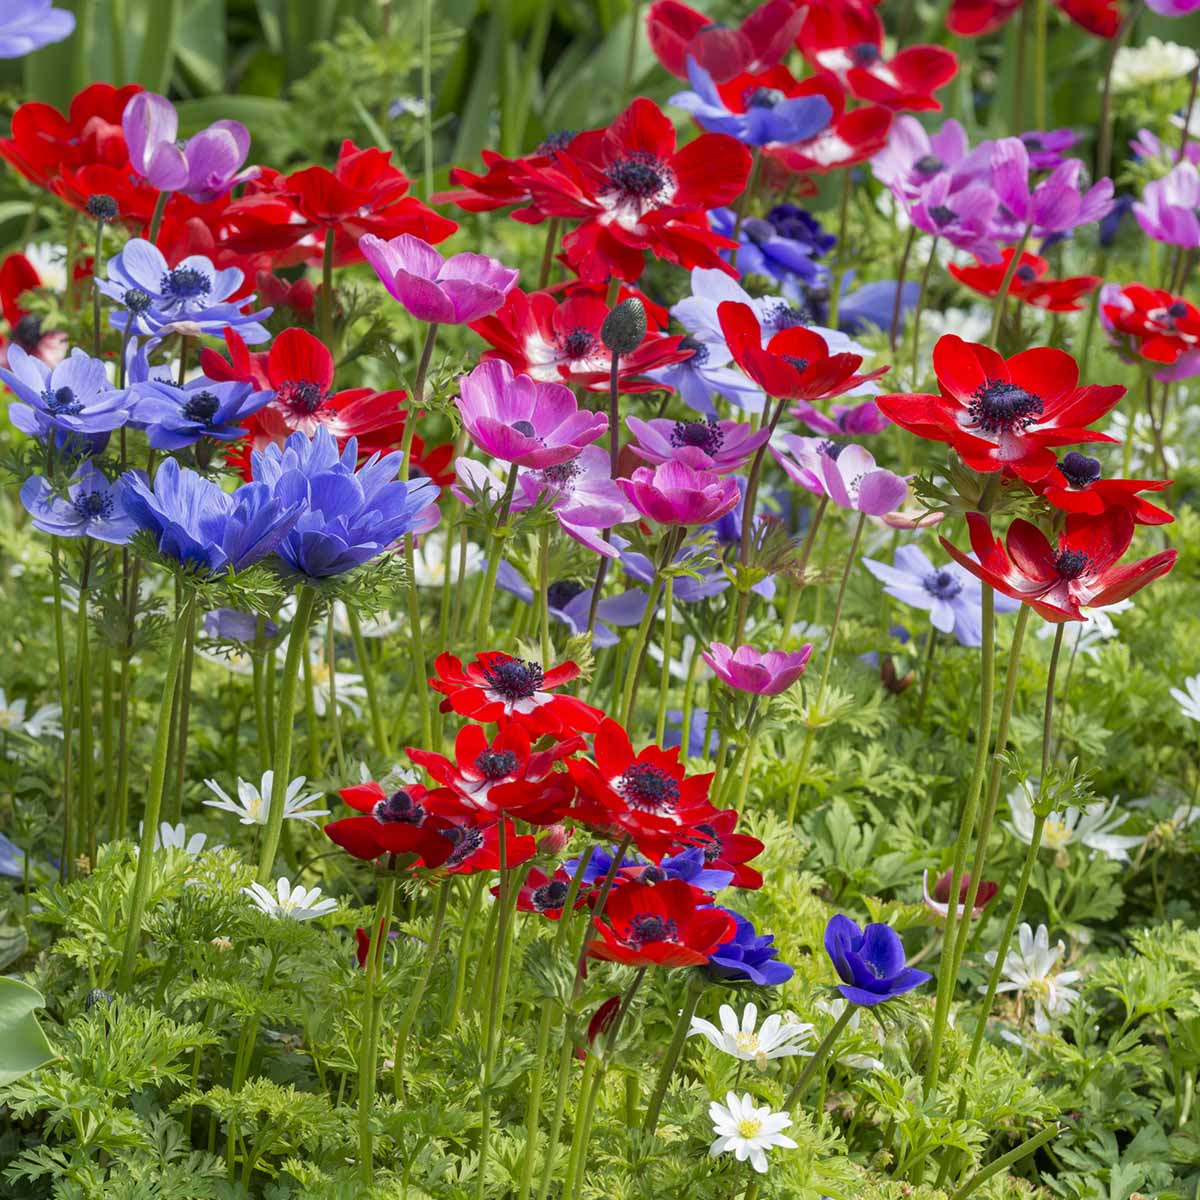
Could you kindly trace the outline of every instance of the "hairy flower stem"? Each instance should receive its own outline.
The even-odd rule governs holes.
[[[85,537],[83,541],[83,560],[79,593],[76,647],[76,671],[80,740],[79,746],[80,754],[78,799],[79,803],[77,839],[80,850],[94,867],[96,855],[96,838],[94,806],[94,752],[92,738],[91,699],[92,681],[88,617],[89,601],[88,587],[91,561],[91,541]]]
[[[496,514],[496,526],[490,541],[483,590],[481,594],[476,633],[476,642],[479,647],[484,647],[489,639],[492,601],[494,595],[496,578],[505,540],[510,532],[506,526],[515,493],[519,470],[515,463],[510,465],[505,491]]]
[[[849,204],[852,187],[852,167],[843,168],[839,203],[838,230],[828,312],[828,327],[837,330],[841,292],[843,288]]]
[[[662,745],[665,734],[668,692],[670,685],[670,673],[672,646],[672,625],[674,601],[673,589],[674,577],[670,575],[665,581],[663,601],[662,659],[657,716],[655,730],[655,744]],[[686,745],[683,752],[686,756]]]
[[[953,899],[959,897],[968,848],[975,824],[987,761],[993,717],[995,665],[994,589],[985,583],[982,589],[982,626],[980,698],[974,767],[966,795],[954,849],[949,895]],[[939,1081],[941,1048],[956,980],[956,976],[947,962],[939,973],[935,1010],[924,1080],[925,1095],[932,1093]],[[945,925],[945,947],[954,945],[957,920],[957,905],[952,903],[948,905]]]
[[[917,300],[912,319],[912,385],[915,389],[918,385],[920,338],[920,326],[929,280],[936,255],[939,238],[935,236],[932,241],[920,281]]]
[[[316,602],[316,593],[311,586],[302,585],[298,591],[296,611],[292,623],[279,694],[278,718],[273,765],[274,772],[267,821],[264,830],[256,879],[261,884],[267,884],[271,878],[282,830],[287,787],[291,777],[292,751],[296,696],[302,658],[307,645],[308,633]]]
[[[453,1033],[457,1023],[465,991],[467,969],[472,956],[474,928],[482,900],[482,896],[487,877],[481,872],[473,880],[462,924],[459,950],[453,986],[450,994],[445,1025],[447,1031]]]
[[[1115,36],[1109,42],[1109,52],[1103,77],[1100,115],[1097,125],[1098,134],[1095,178],[1099,179],[1108,176],[1111,162],[1113,130],[1112,109],[1112,76],[1118,51],[1122,48],[1141,10],[1143,0],[1133,0],[1128,9]]]
[[[895,353],[898,344],[899,330],[901,321],[903,289],[907,272],[907,268],[916,237],[917,231],[915,226],[910,226],[897,269],[896,289],[889,328],[889,343],[891,351]]]
[[[705,987],[705,981],[699,973],[691,973],[688,984],[684,1003],[678,1018],[652,1093],[648,1101],[643,1126],[643,1134],[650,1137],[655,1132],[667,1090],[691,1028],[691,1022]]]
[[[1062,1129],[1054,1123],[1006,1154],[996,1159],[970,1177],[959,1189],[952,1194],[950,1200],[965,1200],[990,1178],[1007,1170],[1058,1136]]]
[[[808,1062],[794,1085],[786,1097],[783,1108],[790,1111],[802,1095],[806,1086],[820,1065],[824,1062],[846,1026],[858,1010],[856,1006],[847,1000],[845,1007]]]
[[[325,344],[331,355],[336,359],[333,330],[333,281],[335,234],[335,228],[331,225],[326,231],[322,259],[322,278],[318,318],[321,341]]]
[[[610,477],[615,480],[618,474],[620,447],[619,384],[620,354],[614,351],[611,356],[608,407],[608,417]],[[598,608],[610,561],[608,555],[601,555],[593,587],[589,608],[587,631],[589,635],[594,631]],[[610,282],[608,305],[611,309],[615,299]],[[606,544],[611,538],[611,529],[605,529],[603,535]]]
[[[931,626],[927,636],[927,642],[922,662],[920,687],[916,712],[914,716],[914,724],[920,727],[926,710],[931,681],[934,674],[934,662],[936,649],[938,641],[938,631]]]
[[[354,607],[348,604],[346,612],[356,659],[363,678],[376,753],[386,761],[390,751],[387,729],[380,703],[379,686],[375,671],[375,665],[372,661],[362,632],[360,619]]]
[[[1032,220],[1024,229],[1020,239],[1014,249],[994,301],[993,317],[987,344],[993,348],[997,348],[999,335],[1006,304],[1012,281],[1033,228]]]
[[[736,269],[738,253],[740,248],[740,233],[749,207],[757,190],[763,156],[762,147],[758,146],[754,151],[750,173],[745,187],[738,200],[735,215],[735,221],[731,239],[736,243],[730,254],[730,267]]]
[[[365,965],[365,984],[362,1015],[362,1040],[359,1063],[358,1130],[360,1176],[363,1183],[369,1186],[373,1180],[373,1138],[371,1118],[375,1095],[381,999],[376,993],[391,922],[396,884],[393,855],[389,862],[389,871],[381,883],[371,927],[371,939]]]
[[[334,619],[334,607],[331,603],[327,616],[325,657],[329,676],[329,698],[327,715],[329,722],[331,739],[334,745],[335,759],[339,777],[345,778],[344,748],[342,742],[341,728],[337,697],[335,624]]]
[[[650,629],[657,611],[658,601],[664,582],[663,572],[673,560],[686,534],[686,527],[680,526],[670,530],[664,535],[659,558],[651,585],[646,607],[635,634],[630,655],[627,661],[621,708],[623,715],[622,723],[628,728],[633,713],[637,687]]]
[[[538,277],[537,290],[544,290],[548,285],[554,261],[554,253],[557,248],[561,229],[561,218],[553,217],[547,223],[546,237]]]
[[[60,705],[62,712],[63,748],[62,796],[63,804],[63,835],[60,856],[60,879],[65,882],[72,877],[74,856],[73,763],[72,747],[73,705],[67,654],[59,539],[55,536],[51,541],[51,567],[53,594],[53,611]],[[52,469],[48,474],[53,478]]]
[[[168,191],[160,191],[155,204],[146,238],[151,243],[156,243],[167,205],[171,197],[172,193]]]
[[[196,593],[188,590],[184,610],[176,623],[164,670],[158,720],[153,747],[135,879],[130,902],[127,930],[117,981],[117,991],[126,993],[133,981],[142,924],[153,867],[154,844],[159,822],[168,762],[168,744],[175,707],[175,684],[179,673],[188,626],[196,605]]]
[[[196,614],[194,609],[188,625],[178,690],[179,702],[175,746],[175,775],[170,808],[170,819],[175,823],[182,818],[183,797],[187,774],[187,754],[189,738],[191,687],[195,653]]]
[[[422,1004],[435,961],[440,951],[441,940],[453,877],[448,874],[439,887],[425,959],[399,1027],[394,1055],[394,1067],[393,1086],[397,1101],[403,1102],[404,1097],[404,1063],[408,1039]]]

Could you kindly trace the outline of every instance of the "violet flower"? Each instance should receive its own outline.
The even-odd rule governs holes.
[[[258,637],[258,618],[256,614],[229,608],[218,608],[208,612],[201,623],[204,636],[217,640],[254,645]],[[281,627],[271,619],[264,619],[262,635],[264,642],[269,642],[276,637]]]
[[[608,430],[608,416],[579,409],[575,394],[564,384],[534,380],[526,375],[515,376],[511,366],[501,359],[484,361],[460,381],[460,395],[455,399],[464,426],[476,446],[485,454],[521,466],[543,469],[568,461]]]
[[[1068,128],[1059,128],[1046,131],[1029,131],[1019,135],[1028,153],[1031,169],[1036,170],[1052,170],[1064,163],[1064,154],[1074,146],[1078,140],[1074,131]]]
[[[784,434],[770,448],[789,478],[812,493],[827,496],[840,507],[879,517],[899,508],[908,494],[906,479],[878,466],[869,451],[856,444],[836,444],[820,439]]]
[[[47,480],[39,476],[30,477],[21,487],[20,496],[22,503],[31,516],[33,525],[41,531],[57,536],[74,537],[86,536],[112,544],[127,544],[138,526],[126,512],[120,488],[110,481],[88,460],[83,463],[68,486],[66,496],[54,489]]]
[[[813,650],[813,644],[805,644],[798,651],[790,652],[775,650],[761,652],[749,645],[739,645],[735,651],[721,642],[714,642],[708,649],[701,652],[701,658],[726,685],[733,689],[760,696],[775,696],[786,690],[803,675]]]
[[[833,405],[830,416],[825,414],[807,402],[799,402],[789,410],[790,415],[803,422],[816,432],[832,438],[877,435],[892,423],[880,410],[874,400],[868,400],[854,406]]]
[[[738,502],[740,494],[736,482],[712,472],[694,469],[680,461],[669,461],[652,468],[636,468],[629,479],[620,479],[616,481],[629,500],[642,516],[658,524],[690,526],[708,524],[731,510]]]
[[[736,228],[739,245],[736,267],[739,276],[759,275],[781,283],[785,294],[797,295],[799,283],[814,283],[827,277],[827,270],[813,260],[826,251],[820,244],[825,238],[814,239],[810,230],[799,228],[792,214],[798,209],[791,205],[780,205],[762,218],[752,217],[745,219],[739,229],[734,209],[718,208],[709,212],[710,224],[714,232],[732,239]],[[732,251],[722,251],[725,260],[732,259]]]
[[[1179,162],[1165,177],[1146,184],[1141,200],[1132,204],[1132,210],[1140,226],[1147,235],[1158,241],[1188,249],[1200,249],[1200,216],[1196,213],[1200,205],[1200,169],[1190,161]]]
[[[0,368],[0,378],[18,398],[9,407],[9,418],[20,431],[46,442],[53,433],[57,442],[77,451],[85,449],[92,454],[103,450],[109,433],[127,423],[130,414],[127,394],[109,383],[103,363],[76,347],[67,358],[52,367],[14,344],[8,347],[8,368]]]
[[[272,400],[275,394],[271,391],[257,391],[253,384],[234,381],[217,382],[200,376],[181,387],[172,382],[152,378],[131,387],[132,414],[130,425],[146,430],[151,448],[170,451],[184,448],[204,438],[222,441],[234,441],[246,435],[241,423]]]
[[[916,117],[900,114],[892,122],[885,147],[870,159],[871,170],[877,179],[896,194],[916,198],[935,177],[945,173],[953,191],[958,190],[970,183],[985,179],[989,171],[990,143],[983,143],[971,151],[965,129],[957,120],[947,120],[936,133],[930,134]]]
[[[953,634],[959,644],[968,647],[979,647],[982,639],[982,586],[979,580],[953,561],[937,568],[917,545],[909,544],[896,549],[892,566],[865,557],[861,560],[870,573],[883,584],[886,594],[908,606],[929,612],[933,627],[942,633]],[[997,592],[994,596],[996,613],[1015,612],[1020,603]]]
[[[716,948],[709,956],[706,972],[718,980],[732,982],[749,981],[760,986],[777,986],[792,978],[794,970],[790,965],[780,962],[773,935],[758,935],[752,922],[744,916],[729,909],[722,909],[735,919],[735,932],[732,938]]]
[[[974,183],[954,191],[951,177],[944,173],[936,176],[914,195],[908,195],[898,188],[892,189],[898,201],[904,206],[910,221],[919,230],[945,240],[956,248],[973,253],[983,264],[1001,261],[992,225],[1000,202],[992,186],[984,183]]]
[[[421,238],[406,233],[387,241],[369,233],[358,240],[359,248],[391,296],[419,320],[441,324],[466,324],[494,313],[517,282],[520,273],[488,256],[466,252],[446,258]]]
[[[1129,140],[1129,148],[1138,159],[1145,161],[1152,161],[1161,165],[1164,170],[1168,170],[1175,165],[1178,152],[1176,148],[1165,143],[1152,130],[1141,128],[1135,138]],[[1195,165],[1200,163],[1200,143],[1189,141],[1183,149],[1183,159]]]
[[[1146,0],[1147,7],[1158,15],[1170,18],[1181,17],[1200,10],[1200,0]]]
[[[6,0],[0,18],[0,59],[20,58],[47,45],[64,40],[74,32],[76,22],[74,14],[66,10],[52,7],[51,0]]]
[[[692,356],[672,365],[647,371],[646,376],[678,392],[684,403],[697,412],[707,417],[716,417],[714,397],[720,395],[736,406],[752,412],[762,412],[764,401],[762,390],[740,372],[727,365],[733,357],[723,341],[708,343],[688,334],[679,344],[680,349],[692,350]]]
[[[744,113],[730,110],[718,91],[711,76],[690,54],[685,65],[692,90],[676,93],[668,102],[689,112],[704,130],[732,136],[746,145],[758,147],[770,144],[790,144],[813,137],[828,126],[833,116],[832,107],[823,95],[806,95],[789,98],[776,89],[759,88],[746,98]]]
[[[682,462],[698,470],[727,474],[742,467],[750,457],[770,436],[769,429],[754,430],[749,424],[729,420],[677,421],[666,419],[643,420],[632,416],[626,418],[626,424],[637,440],[629,448],[641,458],[652,463],[672,461]]]
[[[839,914],[830,919],[825,929],[824,945],[838,975],[844,982],[836,989],[851,1003],[863,1006],[875,1006],[908,992],[930,980],[932,976],[927,973],[905,966],[906,957],[901,937],[889,925],[874,922],[862,929],[849,917]]]
[[[250,136],[245,126],[234,120],[218,120],[196,134],[181,146],[177,143],[178,115],[170,100],[153,92],[139,92],[128,101],[122,116],[122,126],[133,170],[161,192],[182,192],[197,203],[208,203],[226,195],[233,187],[258,175],[258,168],[242,169],[250,148]]]
[[[1018,137],[997,140],[992,150],[992,188],[1002,207],[993,230],[1000,241],[1017,242],[1027,230],[1029,235],[1040,240],[1061,233],[1069,233],[1080,226],[1101,220],[1112,209],[1114,189],[1111,179],[1101,179],[1084,192],[1078,185],[1085,166],[1078,158],[1065,160],[1051,172],[1049,176],[1031,188],[1029,151]]]
[[[730,586],[730,580],[723,567],[719,566],[708,570],[692,570],[675,578],[673,598],[675,602],[685,604],[701,602],[721,593]],[[613,535],[613,545],[618,549],[622,570],[629,578],[646,586],[651,584],[655,575],[655,566],[648,557],[630,549],[628,541],[618,535]],[[674,564],[684,564],[699,556],[699,552],[692,548],[684,548],[674,559]],[[768,578],[753,590],[758,591],[767,583],[773,584],[773,578]]]

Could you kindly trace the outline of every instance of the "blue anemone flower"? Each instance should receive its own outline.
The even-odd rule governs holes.
[[[86,536],[113,544],[127,544],[138,525],[125,509],[121,488],[108,480],[90,461],[85,461],[69,484],[65,496],[41,476],[30,477],[20,489],[21,502],[31,515],[36,528],[56,536],[71,537]]]
[[[201,377],[189,381],[181,387],[172,382],[150,379],[132,387],[132,425],[146,430],[151,448],[169,451],[180,449],[193,444],[203,438],[230,441],[244,436],[243,421],[269,403],[274,396],[274,391],[257,391],[252,383],[233,381],[218,382]]]
[[[228,608],[220,608],[209,611],[204,618],[202,628],[205,636],[218,640],[244,643],[252,646],[256,641],[258,634],[258,616],[254,613]],[[279,633],[280,627],[277,623],[267,618],[263,623],[263,640],[268,643]]]
[[[838,975],[844,981],[837,989],[851,1003],[864,1006],[875,1006],[910,991],[931,979],[931,974],[905,966],[906,956],[902,940],[896,931],[886,924],[872,923],[861,929],[851,918],[838,914],[831,918],[825,929],[824,945]]]
[[[717,947],[709,957],[707,970],[714,978],[730,982],[749,981],[761,986],[774,986],[784,983],[794,975],[794,968],[778,960],[778,949],[774,944],[774,935],[758,935],[752,922],[740,914],[724,908],[735,921],[735,933],[730,940]]]

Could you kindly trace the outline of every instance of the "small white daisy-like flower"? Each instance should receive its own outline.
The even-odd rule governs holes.
[[[163,821],[155,835],[154,850],[161,850],[165,848],[182,850],[190,856],[195,857],[203,852],[207,839],[205,833],[196,833],[189,836],[183,823],[173,824]]]
[[[62,709],[57,703],[40,706],[31,716],[27,716],[27,701],[23,698],[17,698],[10,702],[3,688],[0,688],[0,730],[20,732],[33,738],[46,737],[62,737],[61,721]]]
[[[1079,971],[1063,971],[1053,974],[1054,967],[1065,952],[1065,944],[1060,939],[1054,948],[1050,947],[1047,927],[1040,924],[1035,935],[1028,923],[1021,923],[1018,932],[1018,946],[1007,951],[1002,970],[1005,977],[997,988],[997,992],[1016,992],[1032,1001],[1034,1008],[1034,1026],[1039,1034],[1049,1032],[1054,1018],[1064,1015],[1079,997],[1078,991],[1070,986],[1082,976]],[[990,966],[995,964],[996,951],[989,951],[985,957]]]
[[[781,1132],[793,1122],[787,1113],[777,1113],[767,1106],[757,1107],[749,1093],[739,1096],[730,1090],[723,1105],[716,1101],[710,1103],[709,1115],[717,1136],[710,1148],[710,1157],[732,1151],[739,1162],[749,1161],[754,1170],[761,1174],[767,1171],[766,1150],[777,1147],[792,1149],[798,1148],[796,1142]]]
[[[443,587],[448,569],[454,582],[458,579],[463,548],[458,538],[451,544],[448,557],[445,533],[434,532],[421,539],[414,549],[413,564],[413,579],[419,587]],[[478,544],[468,541],[466,545],[465,569],[464,578],[478,573],[484,565],[484,551]]]
[[[1117,94],[1141,90],[1156,83],[1181,79],[1194,69],[1198,60],[1195,51],[1185,46],[1150,36],[1138,47],[1122,47],[1117,50],[1111,68],[1111,90]]]
[[[1200,674],[1186,678],[1183,682],[1183,688],[1170,688],[1170,695],[1176,702],[1182,714],[1190,720],[1200,722]]]
[[[1117,861],[1128,861],[1130,849],[1140,846],[1144,840],[1142,836],[1122,835],[1115,832],[1129,817],[1130,813],[1117,811],[1117,800],[1093,802],[1082,809],[1069,807],[1061,812],[1051,812],[1045,822],[1042,834],[1042,846],[1059,851],[1074,843],[1080,843]],[[1028,845],[1032,839],[1035,820],[1030,796],[1037,793],[1039,781],[1031,778],[1025,786],[1018,786],[1008,797],[1012,822],[1004,822],[1005,827]]]
[[[337,901],[332,898],[321,899],[321,889],[317,887],[306,889],[300,885],[293,886],[287,878],[281,876],[276,882],[276,891],[273,895],[268,888],[256,882],[242,889],[243,893],[249,896],[264,914],[275,918],[306,921],[325,916],[337,908]]]
[[[331,687],[330,670],[324,654],[325,647],[323,639],[317,639],[312,644],[313,705],[318,717],[324,717],[328,711]],[[367,694],[362,675],[336,670],[333,681],[338,710],[347,710],[357,717],[361,717],[363,710],[360,701],[367,699]]]
[[[240,823],[247,825],[267,825],[274,772],[268,769],[262,776],[259,787],[239,777],[237,781],[238,800],[232,799],[215,780],[205,779],[205,785],[218,796],[219,800],[203,801],[205,805],[233,813],[238,816]],[[307,807],[320,799],[316,793],[301,794],[307,779],[302,776],[294,779],[288,784],[284,800],[284,819],[302,820],[316,826],[318,817],[328,815],[328,810]]]
[[[813,1052],[805,1048],[813,1037],[814,1026],[772,1013],[765,1019],[760,1030],[756,1030],[758,1012],[755,1003],[747,1003],[740,1020],[730,1005],[721,1005],[719,1012],[721,1028],[704,1019],[693,1016],[691,1023],[691,1034],[700,1034],[719,1050],[740,1060],[754,1062],[762,1070],[771,1059],[797,1055],[809,1055]]]

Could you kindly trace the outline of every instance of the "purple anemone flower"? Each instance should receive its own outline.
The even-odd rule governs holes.
[[[188,469],[181,468],[174,459],[166,459],[157,470],[152,486],[141,474],[129,472],[120,480],[124,508],[139,526],[152,534],[162,554],[209,575],[228,570],[240,571],[276,551],[301,514],[303,504],[279,499],[265,482],[246,483],[227,494],[217,484]]]
[[[833,438],[866,436],[878,434],[892,424],[872,399],[853,406],[833,405],[830,415],[826,415],[807,402],[800,402],[789,410],[790,415],[805,423],[810,429]]]
[[[978,647],[982,639],[982,586],[979,580],[957,564],[952,562],[940,567],[935,566],[918,546],[911,544],[897,548],[892,566],[864,557],[863,563],[874,577],[885,585],[884,590],[888,595],[908,606],[929,612],[933,627],[941,632],[954,635],[961,646]],[[1019,602],[997,592],[995,596],[995,611],[1011,612],[1019,608]]]
[[[1064,163],[1064,154],[1075,145],[1078,139],[1074,131],[1068,127],[1045,131],[1029,131],[1021,134],[1020,139],[1028,153],[1031,170],[1052,170]]]
[[[455,402],[469,436],[482,453],[520,466],[544,469],[569,460],[608,431],[608,416],[580,409],[574,393],[562,383],[537,381],[526,375],[516,376],[508,362],[496,359],[483,362],[460,381],[460,393]]]
[[[863,447],[853,443],[833,443],[820,439],[784,433],[771,448],[777,460],[792,480],[814,494],[827,496],[840,507],[878,516],[897,510],[907,496],[908,486],[905,479],[876,465],[873,455]]]
[[[708,649],[701,652],[702,659],[726,685],[733,689],[761,696],[775,696],[791,687],[804,673],[813,650],[813,644],[805,644],[798,651],[790,652],[775,650],[762,652],[749,645],[740,645],[735,650],[723,643],[715,642]]]
[[[66,495],[54,489],[46,479],[36,475],[25,481],[19,493],[22,503],[31,516],[33,525],[41,531],[57,536],[70,537],[89,537],[112,544],[126,544],[137,530],[137,524],[126,511],[120,487],[110,481],[89,461],[85,461],[68,485]]]
[[[133,170],[161,192],[183,192],[197,203],[208,203],[226,195],[233,187],[258,175],[258,168],[242,169],[250,148],[250,136],[244,125],[234,120],[219,120],[194,135],[183,146],[177,143],[178,115],[170,99],[151,92],[139,92],[128,101],[122,116],[122,126]]]
[[[258,636],[258,616],[253,613],[227,608],[219,608],[210,611],[205,615],[202,627],[204,635],[212,639],[254,645]],[[262,637],[267,643],[280,632],[280,625],[269,619],[264,619]]]
[[[249,345],[268,341],[271,335],[260,322],[272,313],[270,308],[252,314],[242,310],[254,300],[253,294],[235,302],[230,299],[242,285],[243,271],[232,267],[218,270],[208,258],[197,255],[186,257],[172,268],[157,247],[144,239],[134,238],[106,263],[106,278],[95,280],[100,292],[122,305],[124,310],[111,313],[110,320],[119,331],[151,336],[156,341],[174,332],[188,336],[222,336],[227,328],[233,328]]]
[[[889,131],[886,145],[870,161],[872,172],[879,181],[895,193],[916,198],[935,177],[946,173],[952,190],[956,191],[970,183],[985,179],[989,169],[990,143],[983,143],[971,151],[965,129],[957,120],[947,120],[936,133],[929,134],[917,118],[902,114],[894,120]]]
[[[110,432],[126,424],[130,415],[127,393],[110,385],[103,363],[77,348],[53,368],[13,343],[7,347],[7,369],[0,367],[0,378],[19,399],[8,407],[11,421],[21,431],[44,441],[54,434],[60,444],[94,453],[102,450]]]
[[[1147,7],[1153,12],[1161,16],[1172,18],[1185,16],[1200,10],[1200,0],[1146,0]]]
[[[630,446],[634,453],[651,463],[682,462],[695,469],[727,474],[743,466],[750,457],[770,436],[769,429],[754,430],[749,424],[727,420],[679,421],[668,419],[644,420],[631,416],[626,418],[626,424],[638,440]]]
[[[777,986],[792,978],[794,970],[791,966],[779,961],[773,935],[758,935],[752,922],[740,914],[728,909],[723,909],[735,920],[735,932],[732,938],[715,949],[709,956],[706,971],[716,979],[728,982],[749,981],[760,986]]]
[[[808,231],[798,229],[790,212],[779,213],[776,220],[772,220],[770,213],[764,218],[753,217],[745,219],[738,230],[739,249],[736,264],[739,277],[758,275],[775,280],[782,285],[785,293],[795,294],[800,283],[813,283],[823,280],[827,275],[826,269],[814,261],[823,251]],[[729,208],[717,208],[709,212],[710,224],[716,233],[732,239],[737,223],[735,211]],[[722,253],[727,260],[732,256],[729,250]],[[789,211],[795,206],[779,206]]]
[[[699,889],[712,893],[730,885],[734,877],[731,871],[708,869],[703,847],[693,847],[672,856],[666,856],[658,863],[652,863],[629,852],[623,856],[620,869],[622,879],[627,882],[657,883],[672,878],[683,879]],[[611,870],[614,856],[612,852],[596,846],[583,872],[582,879],[584,884],[598,884]],[[581,859],[575,858],[564,862],[564,869],[572,876],[578,871]]]
[[[64,40],[74,32],[76,22],[74,14],[63,9],[52,7],[51,0],[5,0],[0,17],[0,59],[20,58],[47,45]]]
[[[851,1003],[863,1006],[875,1006],[908,992],[930,980],[932,976],[927,973],[905,966],[906,957],[902,940],[895,930],[886,924],[872,923],[862,929],[849,917],[839,914],[830,919],[825,930],[824,945],[838,975],[844,981],[837,989]]]
[[[286,505],[298,505],[301,511],[290,533],[277,548],[278,556],[296,571],[313,579],[339,575],[379,556],[407,532],[425,532],[437,523],[439,488],[429,479],[397,480],[402,454],[373,455],[358,469],[358,439],[351,437],[339,456],[336,438],[322,425],[311,439],[302,432],[293,433],[282,448],[274,444],[252,454],[252,474]]]
[[[759,88],[747,99],[745,111],[739,113],[729,109],[720,95],[710,74],[689,55],[685,66],[692,90],[677,93],[670,98],[670,103],[689,112],[704,130],[732,136],[747,145],[758,147],[770,144],[790,144],[813,137],[828,126],[833,116],[832,108],[824,96],[812,95],[789,98],[775,89]]]
[[[1101,179],[1084,192],[1079,188],[1084,166],[1079,159],[1065,159],[1043,180],[1030,188],[1030,153],[1020,138],[1005,138],[996,142],[992,150],[992,189],[1002,207],[994,223],[994,232],[999,241],[1016,242],[1028,230],[1030,236],[1041,240],[1056,234],[1069,233],[1080,226],[1099,221],[1112,209],[1114,189],[1111,179]]]
[[[204,438],[225,441],[237,440],[246,434],[240,423],[272,400],[275,392],[256,390],[253,384],[234,381],[218,382],[200,376],[181,387],[170,381],[152,378],[133,385],[130,391],[132,406],[131,425],[146,430],[151,448],[170,451],[184,448]]]
[[[466,324],[494,313],[518,281],[519,272],[488,256],[465,252],[446,258],[421,238],[406,233],[388,241],[369,234],[359,239],[359,248],[391,296],[419,320],[442,324]]]
[[[680,343],[680,349],[693,351],[690,357],[672,365],[647,371],[646,376],[677,391],[685,404],[706,417],[716,417],[714,397],[721,396],[736,406],[752,412],[762,412],[764,401],[762,390],[737,370],[728,366],[732,356],[724,342],[708,343],[688,334]]]
[[[658,524],[690,526],[708,524],[731,510],[738,502],[740,495],[736,482],[722,477],[711,471],[696,470],[679,461],[669,461],[650,468],[636,468],[629,479],[616,480],[629,500],[642,516]]]
[[[673,597],[677,603],[689,604],[703,601],[721,593],[730,586],[729,577],[721,566],[707,571],[698,570],[676,576]],[[644,585],[650,586],[655,574],[655,566],[648,557],[630,549],[628,541],[618,535],[613,536],[613,545],[618,549],[622,570],[631,579]],[[685,547],[674,559],[675,564],[683,564],[698,556],[697,551]]]
[[[1133,203],[1132,210],[1140,226],[1146,234],[1157,241],[1193,250],[1200,247],[1200,216],[1196,213],[1200,205],[1200,169],[1189,161],[1179,162],[1165,177],[1146,184],[1140,201]]]
[[[893,187],[893,194],[905,208],[912,225],[925,233],[944,239],[956,248],[971,252],[983,263],[993,263],[1001,260],[992,225],[1000,202],[990,184],[975,183],[954,191],[950,175],[939,174],[913,196]]]

